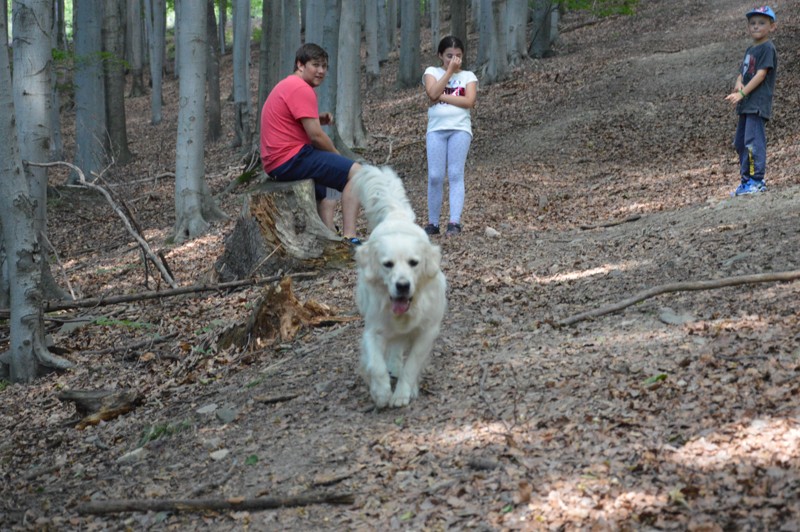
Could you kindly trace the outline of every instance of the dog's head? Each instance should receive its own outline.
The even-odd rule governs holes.
[[[391,299],[392,310],[395,315],[403,315],[411,309],[414,296],[418,290],[437,275],[440,269],[441,253],[439,246],[432,245],[427,236],[419,227],[413,226],[414,230],[374,231],[367,242],[356,250],[356,261],[360,271],[368,283],[385,287],[387,297]],[[413,225],[404,222],[405,226]]]

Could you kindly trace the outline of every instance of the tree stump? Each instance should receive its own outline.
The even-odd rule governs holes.
[[[257,276],[269,276],[277,273],[331,268],[336,269],[347,267],[352,263],[352,252],[349,244],[327,228],[319,217],[314,193],[313,180],[282,182],[267,179],[263,175],[257,184],[242,194],[245,198],[243,210],[232,232],[225,240],[225,250],[215,263],[215,269],[220,281],[225,282]]]

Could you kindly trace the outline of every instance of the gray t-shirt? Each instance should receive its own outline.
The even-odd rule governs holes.
[[[754,77],[758,70],[768,69],[767,75],[763,82],[751,93],[737,105],[737,114],[755,114],[770,120],[772,112],[772,105],[778,60],[776,48],[771,40],[752,46],[748,48],[741,66],[742,81],[745,86]]]

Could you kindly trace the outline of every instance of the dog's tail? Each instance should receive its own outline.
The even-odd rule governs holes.
[[[415,219],[415,214],[406,195],[402,181],[390,167],[386,166],[380,168],[368,165],[364,165],[360,171],[352,178],[355,189],[366,216],[370,231],[381,222],[390,218],[406,221],[413,223]]]

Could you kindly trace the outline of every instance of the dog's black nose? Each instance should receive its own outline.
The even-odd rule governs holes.
[[[410,282],[408,281],[397,281],[395,287],[396,285],[396,290],[398,295],[408,295],[410,291]]]

